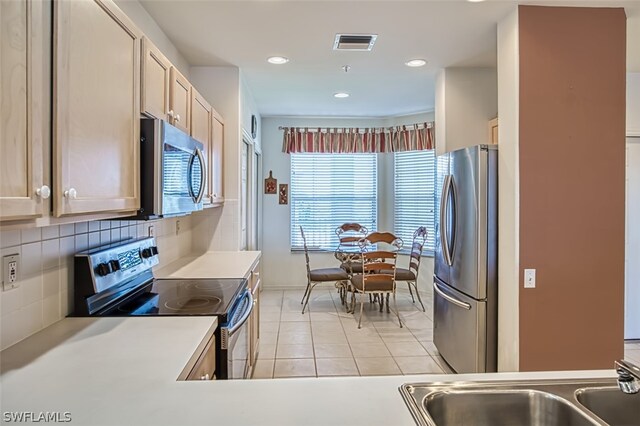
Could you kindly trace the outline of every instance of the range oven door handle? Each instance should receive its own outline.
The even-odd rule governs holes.
[[[247,308],[240,320],[235,324],[232,327],[228,328],[228,336],[230,337],[244,325],[247,321],[253,310],[254,304],[254,300],[252,295],[250,291],[247,291],[245,296],[249,299],[247,304]]]

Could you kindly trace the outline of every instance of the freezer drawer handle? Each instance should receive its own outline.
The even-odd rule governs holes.
[[[434,290],[443,298],[449,302],[459,307],[463,308],[467,310],[471,310],[471,305],[454,298],[444,293],[439,287],[435,281],[433,285]]]

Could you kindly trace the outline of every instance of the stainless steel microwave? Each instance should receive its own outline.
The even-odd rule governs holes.
[[[202,199],[205,191],[206,173],[206,165],[203,154],[203,144],[197,141],[182,131],[163,120],[155,119],[141,119],[141,178],[141,205],[137,217],[143,219],[183,215],[203,209]]]

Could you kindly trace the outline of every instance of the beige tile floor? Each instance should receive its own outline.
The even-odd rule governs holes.
[[[401,375],[432,373],[452,373],[450,369],[439,355],[433,342],[432,299],[430,294],[422,295],[427,309],[425,314],[412,302],[408,293],[398,292],[398,306],[404,327],[399,328],[395,315],[377,311],[377,305],[366,303],[361,330],[357,328],[357,316],[346,313],[335,290],[328,287],[314,289],[310,303],[310,310],[302,315],[300,301],[303,291],[278,291],[266,290],[261,293],[261,338],[259,355],[253,375],[253,379],[300,377]],[[625,358],[640,365],[640,341],[625,342]]]
[[[428,312],[424,313],[412,302],[408,293],[399,293],[397,302],[404,328],[399,327],[395,313],[379,312],[377,305],[365,303],[362,329],[357,328],[357,315],[346,313],[334,288],[327,287],[313,289],[309,312],[301,315],[301,303],[302,291],[274,291],[266,290],[261,293],[261,337],[259,357],[252,378],[318,377],[333,376],[370,376],[452,372],[439,355],[433,343],[433,324],[431,318],[431,295],[422,295]]]

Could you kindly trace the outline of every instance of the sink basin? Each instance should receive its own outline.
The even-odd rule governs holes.
[[[640,393],[636,394],[626,394],[622,392],[616,387],[603,387],[599,388],[584,388],[576,390],[576,397],[579,403],[584,406],[611,426],[635,426],[640,424]]]
[[[498,426],[514,425],[549,426],[607,425],[606,421],[610,421],[612,425],[640,425],[640,399],[631,400],[615,387],[615,380],[597,379],[583,379],[579,380],[552,380],[426,383],[405,384],[400,387],[400,392],[408,406],[417,424],[421,426],[462,426],[466,425],[481,426],[485,425]]]
[[[533,390],[485,390],[481,391],[447,391],[435,392],[427,396],[423,402],[426,411],[430,416],[435,424],[439,426],[460,425],[493,426],[507,425],[536,426],[592,426],[596,423],[567,401],[551,393]]]

